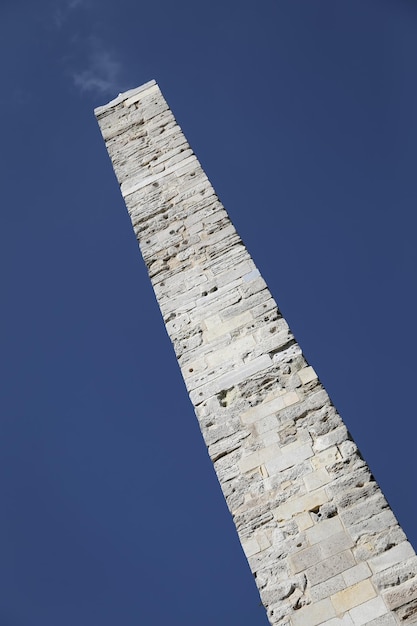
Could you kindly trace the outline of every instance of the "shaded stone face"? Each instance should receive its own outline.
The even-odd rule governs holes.
[[[174,118],[157,85],[152,81],[95,111],[181,370],[226,500],[271,624],[283,626],[392,626],[396,624],[417,624],[417,558],[312,367],[306,361],[290,330]]]

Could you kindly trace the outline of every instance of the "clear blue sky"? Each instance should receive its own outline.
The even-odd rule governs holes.
[[[414,0],[213,0],[205,3],[188,0],[0,0],[1,127],[0,336],[0,626],[266,626],[267,621],[199,433],[92,110],[121,92],[155,78],[304,350],[341,413],[411,541],[417,546],[416,457],[416,308],[417,6]]]

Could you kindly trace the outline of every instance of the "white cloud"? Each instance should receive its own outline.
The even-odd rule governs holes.
[[[66,53],[62,60],[66,75],[70,77],[75,87],[82,93],[91,92],[99,94],[112,94],[121,91],[122,66],[112,51],[107,48],[102,39],[97,33],[100,29],[100,21],[95,18],[92,10],[95,4],[95,0],[55,0],[53,19],[54,28],[59,32],[60,39],[65,45]]]
[[[73,73],[73,79],[75,86],[83,92],[97,92],[102,94],[107,93],[113,93],[117,92],[120,85],[120,79],[122,66],[110,52],[104,49],[103,45],[95,38],[91,43],[86,65],[85,69]]]
[[[68,19],[71,13],[77,9],[82,8],[87,8],[89,5],[89,0],[66,0],[59,3],[54,7],[53,20],[56,28],[60,29]]]

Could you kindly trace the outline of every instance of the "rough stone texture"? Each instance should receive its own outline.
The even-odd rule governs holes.
[[[283,626],[347,626],[417,624],[417,558],[315,373],[309,366],[266,286],[169,109],[157,85],[152,81],[95,110],[98,121],[171,339],[212,460],[271,624]]]

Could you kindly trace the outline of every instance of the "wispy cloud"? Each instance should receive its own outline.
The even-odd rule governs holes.
[[[62,0],[61,2],[57,2],[54,6],[52,17],[52,21],[54,26],[59,30],[63,27],[66,22],[71,18],[74,12],[78,9],[86,9],[90,7],[90,0]]]
[[[59,2],[54,6],[53,21],[56,28],[60,29],[67,21],[75,10],[82,8],[89,8],[89,0],[64,0]]]
[[[90,41],[90,49],[87,55],[86,66],[84,69],[73,73],[73,81],[75,86],[83,92],[96,92],[102,94],[117,92],[120,87],[122,68],[121,64],[112,53],[104,48],[103,43],[95,38]]]
[[[113,94],[123,90],[121,77],[124,73],[122,65],[110,47],[104,43],[104,39],[100,32],[102,24],[96,17],[94,9],[99,4],[94,0],[54,0],[51,25],[56,31],[59,38],[59,45],[65,49],[65,53],[62,57],[62,63],[66,75],[70,78],[72,83],[80,93]]]

